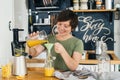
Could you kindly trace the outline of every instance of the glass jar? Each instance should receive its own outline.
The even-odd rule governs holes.
[[[54,61],[53,57],[51,53],[51,48],[52,50],[53,44],[51,43],[46,43],[45,46],[47,49],[47,53],[46,58],[47,56],[45,63],[45,76],[53,76],[54,70]]]
[[[79,10],[79,0],[73,0],[73,9],[75,10]]]
[[[46,60],[45,65],[45,76],[53,76],[54,71],[54,67],[53,60]]]
[[[96,0],[96,9],[101,9],[102,0]]]
[[[110,63],[110,58],[106,52],[107,51],[107,47],[105,43],[104,42],[101,46],[102,51],[101,54],[98,59],[98,70],[99,76],[99,80],[109,80],[110,78],[108,74],[109,73],[111,69],[110,66],[111,66]]]

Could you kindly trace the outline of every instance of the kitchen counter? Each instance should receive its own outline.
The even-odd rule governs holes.
[[[12,76],[9,78],[2,78],[1,76],[1,72],[0,75],[0,80],[60,80],[58,78],[54,77],[48,77],[44,76],[44,68],[40,68],[32,67],[33,68],[28,68],[28,73],[29,74],[25,75],[24,79],[17,79],[16,76]],[[120,80],[120,76],[119,78],[120,74],[120,72],[111,72],[107,74],[110,75],[111,80]],[[85,79],[79,79],[82,80],[87,80]],[[91,80],[90,78],[89,80]],[[114,74],[114,75],[113,76],[113,74]]]
[[[43,69],[44,64],[44,60],[42,59],[25,59],[28,61],[26,62],[32,64],[32,63],[43,64],[41,65],[35,66],[37,65],[33,64],[33,66],[30,66],[30,65],[27,67],[28,71],[28,73],[23,80],[60,80],[55,77],[48,77],[44,76],[44,67]],[[87,51],[85,59],[81,59],[80,62],[80,66],[79,64],[80,68],[85,67],[89,69],[94,71],[95,72],[98,70],[95,70],[97,66],[96,64],[98,63],[98,60],[94,60],[88,59],[88,55],[90,54],[94,54],[94,51]],[[112,69],[112,74],[114,71],[117,75],[118,73],[116,73],[116,70],[118,72],[118,68],[117,68],[120,63],[120,61],[116,56],[113,51],[108,51],[107,53],[111,54],[111,55],[113,59],[111,61],[111,65],[113,66]],[[8,79],[2,78],[0,74],[0,80],[17,80],[16,76],[12,76]],[[120,72],[119,74],[120,75]]]
[[[44,69],[42,68],[28,68],[28,74],[24,77],[26,78],[20,80],[24,80],[60,80],[54,77],[48,77],[44,76]],[[1,74],[0,76],[0,80],[19,80],[15,77],[17,76],[12,76],[8,79],[4,78],[1,77]]]
[[[91,66],[93,66],[92,69],[95,68],[96,68],[96,70],[93,71],[97,71],[97,67],[98,60],[96,59],[90,59],[88,58],[89,54],[95,54],[95,51],[89,50],[88,50],[85,56],[85,59],[81,59],[80,61],[80,68],[83,68],[81,66],[86,67],[91,70]],[[119,71],[119,67],[120,61],[116,55],[115,55],[114,51],[107,51],[107,53],[111,55],[112,59],[111,60],[111,71]],[[44,67],[44,59],[37,59],[33,58],[35,59],[26,59],[28,64],[28,67]]]

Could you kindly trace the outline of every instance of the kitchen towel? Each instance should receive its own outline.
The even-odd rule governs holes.
[[[90,70],[84,70],[85,68],[84,69],[80,71],[79,70],[73,71],[75,72],[69,71],[64,72],[56,71],[55,70],[54,76],[58,78],[58,79],[67,80],[97,80],[98,76],[98,73],[89,71]],[[109,80],[120,80],[120,72],[111,72],[107,74],[111,77],[110,78]],[[82,75],[80,76],[84,75],[88,76],[88,77],[84,79],[80,79],[79,76]]]
[[[54,76],[58,78],[58,79],[69,80],[84,80],[82,79],[87,80],[96,80],[98,78],[98,74],[95,72],[93,72],[87,69],[83,68],[82,70],[78,70],[71,72],[73,71],[68,71],[64,72],[56,71],[54,72]]]

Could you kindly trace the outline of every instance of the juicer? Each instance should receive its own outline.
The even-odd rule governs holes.
[[[19,33],[18,32],[20,31],[24,31],[24,29],[21,29],[15,28],[11,30],[13,31],[13,41],[11,42],[12,54],[13,58],[13,62],[12,66],[13,64],[12,69],[12,74],[15,75],[26,75],[27,74],[27,70],[25,56],[28,54],[26,53],[25,52],[25,46],[24,46],[26,42],[27,41],[19,41]]]

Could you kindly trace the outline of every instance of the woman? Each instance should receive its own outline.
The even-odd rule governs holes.
[[[71,33],[76,27],[78,24],[78,17],[75,13],[70,10],[62,10],[64,11],[60,12],[57,18],[57,29],[58,33],[55,35],[50,35],[49,34],[48,39],[50,43],[54,43],[54,47],[53,47],[51,52],[54,57],[55,55],[56,59],[54,62],[54,68],[60,70],[64,71],[69,70],[74,71],[78,67],[80,59],[81,59],[83,50],[83,44],[82,40],[79,39],[73,36]],[[36,56],[38,55],[45,49],[44,46],[40,45],[36,45],[38,46],[35,46],[31,48],[30,49],[30,55],[32,56]],[[37,34],[35,33],[33,33],[30,36],[32,37]]]

